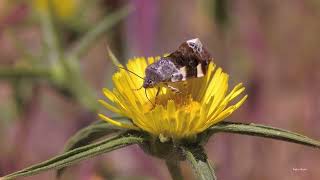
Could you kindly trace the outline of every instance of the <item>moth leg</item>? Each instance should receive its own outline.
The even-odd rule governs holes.
[[[157,90],[155,97],[157,97],[160,93],[160,89],[162,88],[158,87]]]
[[[151,111],[152,110],[156,107],[155,106],[156,102],[157,104],[157,98],[160,93],[161,89],[161,87],[157,87],[157,91],[155,96],[154,103],[153,103],[150,101],[152,105]]]
[[[183,86],[186,87],[187,87],[187,82],[185,81],[183,81]]]
[[[152,106],[150,110],[153,110],[156,106],[156,101],[157,95],[155,98],[155,102],[153,103],[149,98],[147,93],[147,89],[145,87],[145,93],[146,97],[151,104]],[[157,93],[158,95],[158,92]]]
[[[172,86],[168,84],[166,84],[169,89],[175,93],[181,93],[181,91],[179,89]]]

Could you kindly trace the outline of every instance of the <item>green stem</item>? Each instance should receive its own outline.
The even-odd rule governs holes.
[[[71,56],[79,57],[86,52],[93,42],[97,39],[104,33],[108,30],[112,28],[114,25],[118,23],[123,19],[132,11],[132,7],[130,6],[126,6],[111,14],[106,17],[93,29],[85,34],[75,45],[71,50],[71,53],[68,55]]]
[[[181,172],[180,165],[178,161],[166,160],[166,164],[171,176],[173,180],[183,180],[183,177]]]
[[[48,55],[47,56],[49,59],[50,63],[55,65],[59,59],[60,61],[61,59],[61,55],[59,47],[59,41],[56,30],[54,26],[52,14],[52,3],[49,3],[49,10],[42,13],[40,17],[42,28],[43,35],[43,39],[45,47],[47,47],[47,51]]]
[[[202,147],[195,147],[197,148],[187,149],[186,147],[185,152],[185,154],[187,159],[192,166],[193,169],[199,180],[217,180],[214,169],[212,167],[208,161],[207,157]]]
[[[42,69],[38,68],[37,69],[33,68],[23,68],[17,67],[13,68],[11,67],[0,67],[0,80],[3,79],[22,78],[47,78],[51,76],[50,70],[46,69]]]

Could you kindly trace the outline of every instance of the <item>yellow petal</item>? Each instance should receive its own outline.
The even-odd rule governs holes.
[[[107,117],[102,114],[98,114],[99,117],[104,120],[116,126],[123,128],[130,129],[139,130],[139,128],[136,128],[138,127],[132,125],[119,122],[111,119]]]

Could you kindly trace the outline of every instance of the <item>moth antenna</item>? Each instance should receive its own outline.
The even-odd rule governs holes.
[[[132,89],[132,90],[137,91],[142,89],[143,88],[143,84],[141,87],[136,89]]]
[[[126,68],[119,66],[117,67],[124,70],[127,70],[125,71],[129,72],[140,78],[144,80],[144,78],[135,73],[131,71]]]
[[[153,105],[152,110],[155,106],[154,102],[153,104],[152,102],[149,98],[147,93],[147,89],[145,89],[145,93],[146,97],[148,100],[152,105],[152,107]]]
[[[117,67],[124,70],[127,70],[125,71],[129,72],[140,78],[144,80],[144,78],[133,72],[123,67],[119,66]],[[142,86],[136,89],[131,89],[137,91],[142,89],[143,88],[143,84]]]

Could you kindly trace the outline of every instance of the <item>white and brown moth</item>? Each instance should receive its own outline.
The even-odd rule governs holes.
[[[157,61],[147,66],[145,70],[145,76],[144,78],[129,70],[124,68],[120,67],[144,80],[142,85],[138,90],[145,87],[145,92],[148,99],[149,99],[146,92],[146,89],[158,86],[157,96],[159,92],[161,83],[164,84],[174,92],[179,92],[178,89],[168,84],[168,83],[175,82],[184,81],[191,78],[197,78],[202,77],[206,74],[209,64],[212,59],[210,55],[204,47],[199,39],[195,38],[184,42],[179,46],[177,50],[168,55],[169,56],[162,57]]]
[[[159,60],[147,66],[145,72],[145,76],[142,88],[150,88],[154,87],[160,83],[165,83],[182,81],[186,80],[190,78],[198,78],[203,76],[206,74],[211,57],[198,38],[195,38],[182,43],[176,51],[165,57],[160,58]],[[174,90],[175,90],[172,86],[167,86]]]

